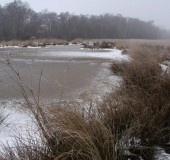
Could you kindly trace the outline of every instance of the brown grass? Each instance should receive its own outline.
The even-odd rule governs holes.
[[[51,38],[47,39],[43,38],[45,39],[33,39],[21,41],[19,40],[5,41],[1,41],[0,44],[3,46],[23,46],[21,47],[34,46],[32,47],[39,46],[54,45],[67,45],[69,44],[67,40],[59,39],[55,39]]]
[[[6,42],[6,45],[9,46],[19,46],[20,45],[20,41],[16,40],[14,40]]]
[[[77,44],[85,42],[83,41],[85,40],[81,38],[77,38],[71,41],[72,44]]]
[[[167,54],[159,54],[158,48],[150,47],[143,46],[137,47],[140,49],[130,55],[133,57],[133,61],[129,62],[117,63],[118,62],[113,63],[112,67],[113,73],[117,74],[123,78],[123,83],[122,87],[120,91],[120,98],[123,105],[122,109],[117,109],[121,112],[117,115],[122,115],[120,118],[124,126],[121,130],[127,130],[128,122],[130,122],[130,128],[134,129],[128,129],[130,132],[130,137],[128,135],[128,140],[131,137],[136,137],[140,139],[140,153],[144,158],[148,159],[148,157],[153,158],[153,154],[151,154],[154,150],[154,146],[162,146],[166,148],[166,143],[170,141],[170,135],[169,137],[170,129],[170,119],[168,118],[170,111],[170,102],[169,98],[170,82],[170,77],[169,73],[163,73],[162,69],[159,64],[164,60]],[[139,148],[134,147],[129,149],[132,153],[136,153]],[[150,153],[146,154],[145,148],[150,148]],[[120,123],[118,121],[118,126]]]

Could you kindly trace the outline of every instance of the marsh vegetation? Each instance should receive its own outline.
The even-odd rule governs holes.
[[[29,137],[25,138],[20,136],[15,138],[14,146],[6,146],[1,155],[2,159],[35,159],[39,160],[68,159],[103,160],[105,159],[110,160],[121,160],[129,158],[133,160],[140,159],[157,159],[157,155],[161,149],[165,149],[166,153],[170,153],[170,121],[169,117],[170,111],[170,100],[169,96],[170,84],[170,50],[169,41],[159,40],[105,40],[108,44],[112,44],[119,49],[126,50],[125,54],[131,57],[131,61],[112,61],[111,70],[113,74],[123,78],[119,85],[110,92],[103,96],[99,102],[92,99],[86,102],[86,105],[80,103],[75,100],[71,101],[61,101],[57,103],[52,103],[47,106],[41,105],[39,98],[32,94],[34,101],[30,100],[26,92],[21,78],[19,74],[10,63],[8,65],[17,77],[19,86],[27,107],[36,122],[38,130],[38,137],[29,134]],[[95,43],[102,44],[100,40],[94,40]],[[41,76],[38,82],[41,82]],[[28,90],[33,93],[29,87]]]

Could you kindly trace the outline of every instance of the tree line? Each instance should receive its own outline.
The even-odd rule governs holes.
[[[18,39],[22,40],[29,39],[32,37],[41,38],[54,38],[71,40],[76,38],[91,39],[128,39],[132,38],[139,39],[165,39],[170,38],[170,30],[162,29],[154,25],[154,22],[152,21],[145,22],[136,18],[123,17],[123,16],[119,14],[115,15],[106,13],[101,15],[80,15],[70,14],[69,12],[65,12],[58,14],[54,12],[50,12],[46,10],[38,13],[31,9],[28,3],[24,2],[20,0],[16,0],[11,3],[9,3],[2,7],[0,4],[0,40],[5,40]]]

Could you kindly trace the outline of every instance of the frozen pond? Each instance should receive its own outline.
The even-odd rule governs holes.
[[[109,63],[113,60],[125,60],[128,58],[126,55],[122,55],[120,51],[115,49],[111,50],[96,50],[82,49],[80,45],[71,45],[67,46],[50,46],[47,48],[16,48],[12,47],[0,48],[1,61],[0,66],[0,98],[20,98],[21,94],[19,91],[18,85],[15,81],[15,77],[12,72],[11,68],[10,68],[5,64],[7,59],[9,58],[13,68],[18,71],[25,85],[33,88],[35,93],[38,91],[39,81],[41,71],[42,69],[41,86],[41,96],[45,96],[55,98],[62,96],[69,96],[70,94],[77,93],[77,90],[84,88],[90,85],[93,79],[105,68],[109,69],[109,65],[102,65],[108,63]],[[105,76],[108,77],[108,72],[104,72]]]
[[[71,98],[80,102],[90,99],[99,99],[101,95],[106,93],[112,87],[119,85],[120,78],[113,75],[109,70],[110,63],[114,60],[125,60],[129,59],[126,55],[122,55],[120,51],[115,49],[109,50],[96,50],[82,49],[82,45],[69,45],[67,46],[49,46],[46,48],[28,48],[10,47],[0,48],[0,100],[2,110],[0,111],[9,114],[6,122],[4,124],[0,129],[0,141],[4,142],[10,139],[11,135],[13,135],[15,130],[21,134],[26,134],[22,126],[29,126],[31,120],[24,111],[19,111],[21,106],[23,105],[23,97],[17,82],[16,83],[16,78],[11,69],[6,63],[8,63],[7,58],[11,63],[13,68],[18,72],[23,82],[24,86],[32,89],[36,98],[38,95],[39,86],[41,71],[42,71],[41,81],[40,98],[44,103],[48,103],[55,102],[62,99],[63,100]],[[31,97],[30,92],[26,89],[28,96]],[[10,121],[11,125],[8,125]]]

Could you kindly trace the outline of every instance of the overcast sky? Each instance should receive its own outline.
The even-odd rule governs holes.
[[[122,16],[127,17],[138,18],[145,21],[154,20],[155,24],[160,27],[165,27],[166,29],[170,29],[170,0],[22,0],[23,2],[27,2],[34,11],[39,12],[43,10],[43,9],[47,9],[51,12],[52,11],[57,13],[64,12],[68,11],[68,12],[76,14],[92,14],[99,15],[105,13],[110,13],[115,15],[118,14],[122,14]],[[7,3],[13,2],[13,0],[0,0],[0,4],[3,6]]]

